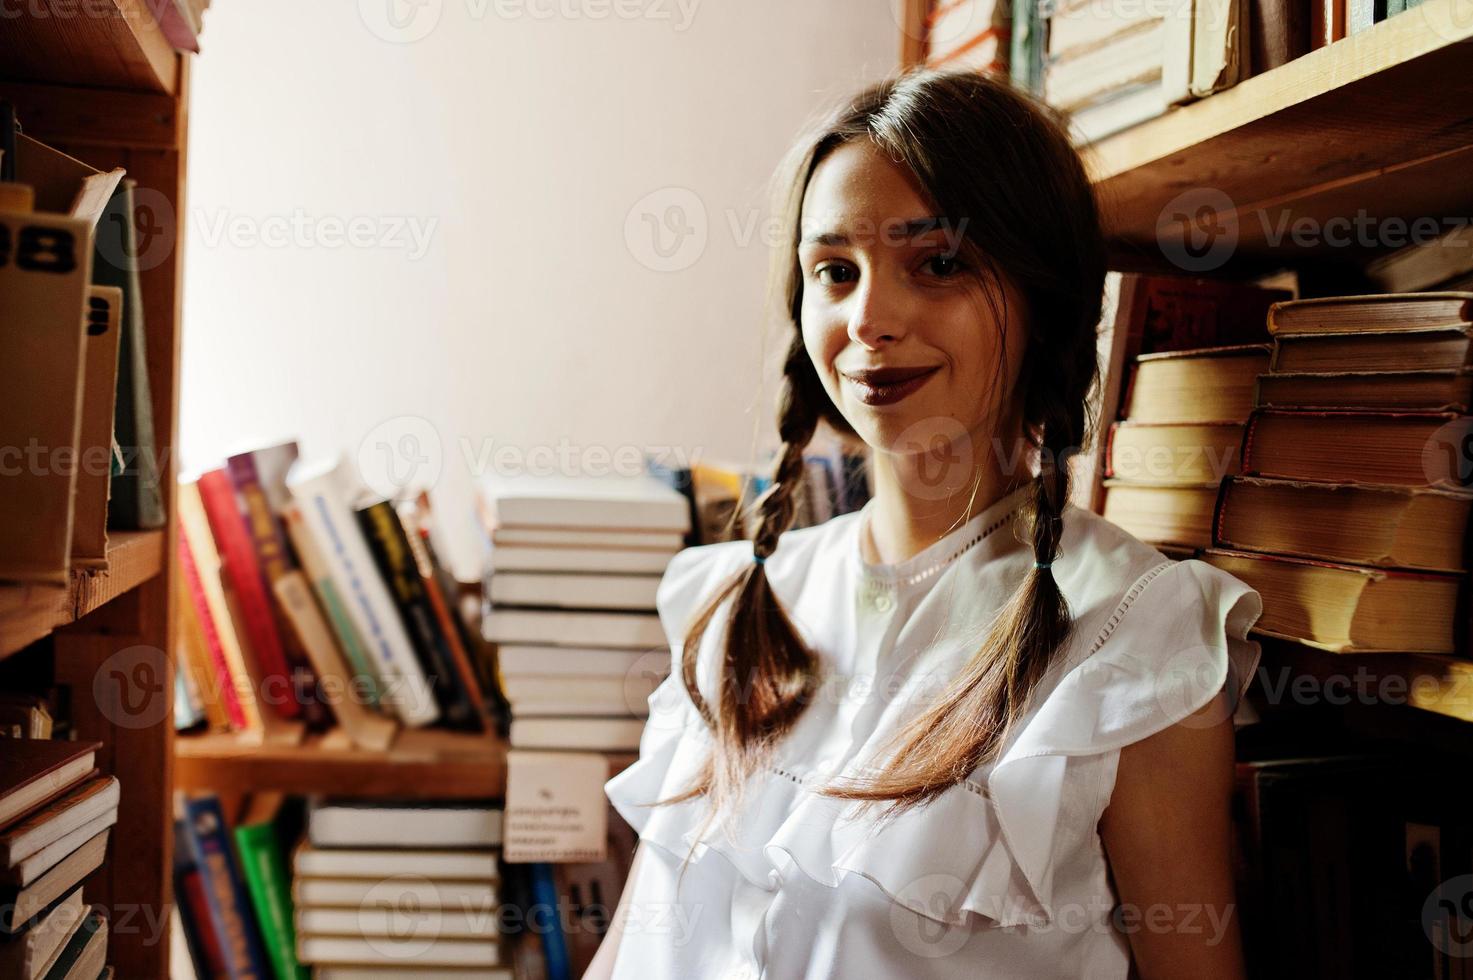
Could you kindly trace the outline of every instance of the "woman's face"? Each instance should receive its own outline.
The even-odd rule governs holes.
[[[909,172],[863,140],[838,146],[814,171],[803,200],[798,257],[803,277],[801,322],[804,344],[831,399],[859,436],[877,450],[905,454],[937,451],[938,437],[949,444],[966,435],[985,444],[999,430],[1000,420],[1013,422],[1010,407],[1025,347],[1022,301],[1010,283],[1003,282],[1004,301],[989,305],[982,282],[956,252],[966,228],[938,219],[912,182]]]

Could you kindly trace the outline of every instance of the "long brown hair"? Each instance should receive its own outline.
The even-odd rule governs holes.
[[[796,254],[803,197],[815,168],[839,145],[865,139],[909,169],[941,215],[965,232],[959,250],[993,278],[1005,275],[1023,297],[1026,343],[1016,396],[1028,447],[1040,468],[1027,509],[1035,564],[1001,610],[979,649],[926,709],[895,734],[899,749],[868,783],[824,786],[816,792],[869,805],[887,801],[886,817],[930,801],[996,755],[1068,633],[1073,619],[1049,567],[1057,554],[1069,488],[1068,458],[1086,443],[1086,400],[1096,377],[1096,338],[1106,265],[1104,241],[1091,184],[1058,116],[1001,79],[970,71],[915,69],[872,85],[834,110],[796,145],[788,161],[783,207],[786,231],[778,272],[793,333],[785,359],[777,425],[782,444],[771,487],[753,505],[753,557],[766,560],[792,523],[805,450],[821,419],[849,437],[855,433],[828,396],[804,345],[801,330],[803,278]],[[680,678],[715,742],[692,786],[652,806],[709,796],[706,823],[738,801],[749,776],[765,765],[774,746],[790,731],[818,687],[819,659],[803,642],[771,587],[761,562],[753,560],[722,585],[689,625],[680,656]],[[697,685],[697,651],[715,613],[732,601],[721,649],[718,707],[708,704]]]

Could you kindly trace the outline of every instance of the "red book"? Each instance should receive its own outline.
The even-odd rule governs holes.
[[[224,470],[217,469],[201,474],[198,487],[224,570],[239,604],[243,621],[242,626],[262,676],[257,681],[264,689],[289,694],[291,675],[263,572],[258,561],[252,538],[238,505],[233,484]],[[277,714],[289,719],[299,719],[303,709],[294,696],[268,698]]]
[[[180,570],[190,601],[194,607],[202,628],[214,673],[216,683],[232,726],[239,730],[246,730],[249,725],[235,686],[220,638],[218,627],[210,611],[202,580],[186,535],[181,527],[178,537],[178,547]]]

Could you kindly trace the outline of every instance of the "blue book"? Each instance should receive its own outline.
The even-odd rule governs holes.
[[[184,800],[186,841],[201,877],[210,918],[220,945],[221,953],[229,980],[267,980],[271,978],[242,875],[231,846],[228,830],[218,799],[212,794]]]
[[[565,937],[562,932],[559,911],[559,902],[551,865],[547,863],[534,863],[529,866],[532,904],[528,922],[535,928],[541,928],[547,969],[547,980],[572,980],[571,965]]]

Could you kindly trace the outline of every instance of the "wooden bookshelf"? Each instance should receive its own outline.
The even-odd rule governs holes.
[[[1428,0],[1422,5],[1216,94],[1099,141],[1088,154],[1111,238],[1119,245],[1150,249],[1165,207],[1184,193],[1200,195],[1201,203],[1214,206],[1204,189],[1225,193],[1235,209],[1219,217],[1236,222],[1239,254],[1304,258],[1336,249],[1328,244],[1307,248],[1286,236],[1274,244],[1279,221],[1288,215],[1321,223],[1334,216],[1354,216],[1360,208],[1377,219],[1464,214],[1473,206],[1473,184],[1465,178],[1473,164],[1473,76],[1466,70],[1473,58],[1473,18],[1467,15],[1466,0]]]
[[[112,921],[108,956],[119,977],[155,978],[168,976],[168,923],[172,897],[172,700],[170,599],[175,572],[174,538],[181,277],[189,64],[170,47],[154,20],[154,3],[143,0],[99,0],[87,3],[36,0],[10,8],[0,23],[0,97],[13,103],[26,133],[104,171],[119,166],[148,194],[150,229],[166,236],[167,251],[140,264],[141,302],[145,321],[144,342],[166,523],[161,530],[110,533],[107,572],[74,576],[65,587],[0,588],[0,658],[44,637],[53,680],[70,693],[67,709],[76,738],[102,742],[96,765],[119,778],[123,793],[106,863],[85,882],[87,902],[102,905]],[[125,652],[151,660],[142,671],[119,670],[116,655]]]
[[[6,33],[4,75],[10,78],[172,95],[178,90],[179,58],[160,28],[153,10],[159,6],[157,0],[28,0],[24,8],[18,5],[4,19]]]
[[[252,791],[436,800],[502,797],[506,788],[506,745],[500,739],[437,729],[403,730],[387,751],[371,751],[354,747],[337,731],[294,745],[260,744],[233,735],[179,735],[175,741],[175,784],[178,789],[236,795]]]
[[[67,586],[0,586],[0,657],[7,656],[62,627],[79,621],[108,603],[158,576],[165,566],[165,533],[161,531],[111,532],[107,550],[109,566],[106,571],[93,573],[74,571]]]

